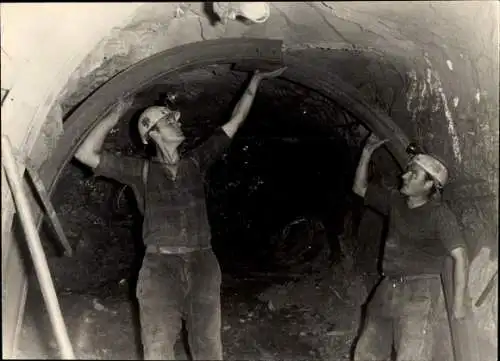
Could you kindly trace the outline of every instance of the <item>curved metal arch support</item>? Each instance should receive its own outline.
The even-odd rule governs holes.
[[[212,64],[226,64],[237,63],[243,60],[273,62],[281,56],[289,68],[284,74],[284,78],[316,90],[337,103],[359,119],[372,131],[380,136],[391,140],[388,148],[401,165],[407,161],[406,148],[409,142],[407,137],[391,118],[367,103],[356,89],[343,81],[334,74],[327,72],[318,75],[318,69],[305,63],[291,53],[276,53],[276,43],[280,40],[241,38],[227,38],[191,43],[158,53],[131,66],[113,77],[87,97],[67,119],[64,124],[64,133],[49,159],[40,167],[40,176],[50,195],[54,190],[62,170],[72,157],[82,139],[96,124],[118,98],[141,91],[156,80],[170,73]]]

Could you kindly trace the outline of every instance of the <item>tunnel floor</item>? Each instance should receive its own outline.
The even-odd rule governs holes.
[[[285,359],[289,360],[322,359],[348,360],[351,346],[358,331],[361,305],[366,297],[366,275],[356,275],[352,268],[352,262],[347,256],[342,262],[324,271],[293,280],[281,278],[277,275],[236,278],[227,274],[223,274],[222,303],[222,334],[225,360],[238,360]],[[116,285],[123,290],[106,297],[73,293],[60,293],[60,303],[77,359],[140,359],[138,330],[134,305],[129,297],[126,284]],[[17,351],[16,358],[33,359],[57,357],[57,346],[39,290],[33,289],[28,298],[26,314]],[[180,334],[176,349],[178,359],[188,359]]]

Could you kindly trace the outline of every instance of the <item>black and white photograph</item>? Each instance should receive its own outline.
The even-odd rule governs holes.
[[[1,2],[0,7],[1,46],[2,202],[2,359],[302,361],[498,361],[498,238],[500,1],[475,1],[187,2]]]

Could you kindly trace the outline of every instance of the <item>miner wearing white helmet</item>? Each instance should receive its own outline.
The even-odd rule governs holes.
[[[146,252],[139,275],[136,294],[138,299],[144,359],[174,359],[174,345],[181,330],[182,320],[186,321],[191,356],[196,360],[222,360],[220,288],[221,284],[221,271],[216,257],[211,248],[211,233],[208,221],[205,201],[204,178],[209,167],[227,148],[232,138],[247,116],[253,102],[258,86],[263,79],[279,76],[286,68],[267,73],[255,72],[245,92],[237,104],[228,122],[218,129],[202,144],[193,150],[180,154],[178,148],[185,139],[180,121],[181,113],[168,107],[154,106],[145,109],[138,119],[138,131],[143,143],[153,143],[158,154],[150,160],[114,154],[101,150],[107,135],[131,105],[131,101],[121,101],[118,106],[93,129],[80,146],[75,155],[78,160],[92,168],[95,174],[114,179],[131,187],[134,191],[144,215],[142,234]]]
[[[138,122],[138,128],[139,134],[143,144],[148,144],[149,133],[152,129],[156,129],[158,122],[161,120],[169,124],[180,131],[182,133],[180,126],[180,112],[172,110],[166,106],[151,106],[145,110],[140,116]]]
[[[355,348],[354,361],[390,360],[392,349],[396,350],[397,360],[410,360],[429,361],[434,360],[433,347],[438,341],[433,331],[436,327],[436,312],[441,289],[441,274],[445,258],[450,255],[454,261],[453,281],[454,285],[452,304],[453,318],[460,319],[465,316],[466,279],[468,264],[465,242],[456,218],[446,204],[441,201],[440,193],[448,181],[448,171],[443,162],[431,155],[422,153],[416,154],[410,159],[402,177],[402,183],[400,189],[391,189],[374,182],[368,182],[368,167],[373,152],[388,140],[379,140],[373,133],[364,147],[356,172],[353,189],[356,194],[364,198],[365,204],[387,217],[388,224],[381,262],[381,278],[366,306],[366,319]]]

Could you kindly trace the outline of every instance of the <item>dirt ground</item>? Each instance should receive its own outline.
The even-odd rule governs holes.
[[[344,263],[318,274],[308,276],[298,281],[290,281],[273,285],[253,294],[251,289],[244,292],[234,289],[235,293],[230,295],[231,289],[230,285],[226,286],[224,299],[225,323],[223,334],[227,359],[247,359],[292,360],[307,359],[348,360],[350,349],[358,330],[361,305],[367,294],[362,282],[362,277],[351,272],[346,274],[348,259]]]

